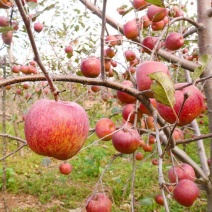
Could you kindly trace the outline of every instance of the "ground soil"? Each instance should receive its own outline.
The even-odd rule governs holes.
[[[5,212],[5,202],[8,209],[8,211],[6,212],[14,212],[16,211],[21,212],[25,211],[30,212],[40,211],[39,212],[48,212],[52,211],[57,212],[68,212],[66,211],[73,212],[77,212],[82,211],[77,209],[73,210],[70,210],[66,209],[61,206],[62,204],[63,203],[58,200],[54,200],[50,203],[46,204],[41,204],[37,198],[31,195],[23,194],[16,194],[6,193],[0,192],[0,212]],[[55,205],[56,206],[58,207],[55,208]],[[53,208],[54,205],[54,209]]]

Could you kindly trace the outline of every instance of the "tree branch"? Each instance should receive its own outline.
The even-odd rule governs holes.
[[[159,49],[157,52],[157,54],[167,61],[174,63],[176,63],[180,65],[181,67],[186,69],[190,71],[195,71],[193,70],[199,66],[199,65],[191,61],[189,61],[185,59],[178,57],[162,49]],[[102,14],[101,10],[100,10],[94,5],[88,1],[86,0],[80,0],[80,2],[86,6],[89,10],[99,17],[102,18]],[[114,20],[108,16],[106,16],[106,22],[114,28],[116,29],[123,34],[123,26],[120,25]],[[135,39],[136,42],[140,43],[139,39]]]

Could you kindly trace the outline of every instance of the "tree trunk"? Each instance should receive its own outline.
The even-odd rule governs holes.
[[[198,23],[199,23],[203,24],[204,28],[198,31],[198,37],[199,55],[208,54],[208,55],[212,55],[212,21],[207,12],[211,9],[211,0],[203,0],[199,1],[197,0],[197,13]],[[212,79],[208,79],[210,80],[207,80],[204,86],[204,92],[206,97],[208,110],[209,125],[209,129],[211,133],[212,131],[212,94],[211,96],[212,90]],[[212,187],[211,183],[212,177],[212,165],[211,163],[210,170],[210,180],[208,184],[207,185],[207,210],[208,212],[212,212]],[[212,74],[212,61],[211,59],[204,71],[203,76],[204,77],[208,76]],[[210,147],[211,155],[211,160],[212,158],[212,139],[211,142],[211,149]]]

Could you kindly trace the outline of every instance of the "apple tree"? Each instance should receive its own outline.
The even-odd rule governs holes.
[[[0,16],[0,29],[2,40],[2,46],[0,51],[4,53],[0,58],[2,74],[0,84],[2,95],[2,131],[1,136],[6,146],[5,137],[16,139],[21,143],[17,150],[8,155],[4,148],[1,160],[5,163],[6,158],[27,146],[35,153],[65,161],[60,167],[61,173],[68,174],[73,170],[66,162],[80,151],[84,145],[90,131],[95,132],[99,140],[110,142],[117,152],[105,170],[109,168],[110,164],[118,157],[124,154],[130,155],[133,165],[131,199],[131,211],[135,211],[134,181],[136,177],[135,162],[145,159],[140,150],[154,154],[156,158],[151,163],[158,166],[158,183],[162,194],[155,197],[155,201],[169,211],[169,196],[185,207],[191,207],[203,191],[207,197],[207,211],[212,211],[212,166],[210,162],[212,158],[212,147],[208,152],[209,145],[204,143],[204,139],[212,137],[212,85],[211,81],[212,51],[212,17],[211,0],[194,1],[132,0],[125,0],[116,11],[121,21],[114,20],[108,8],[109,1],[91,1],[85,0],[65,2],[28,0],[0,0],[0,11],[4,14]],[[14,136],[5,134],[6,111],[23,116],[25,141],[18,135]],[[87,199],[86,211],[111,211],[111,200],[104,194],[95,192]],[[195,141],[198,148],[199,162],[194,161],[182,147]],[[106,105],[106,109],[100,108],[105,117],[94,123],[92,119],[96,109],[101,104]],[[203,115],[207,115],[209,123],[205,134],[201,134],[199,126]],[[167,156],[171,167],[167,172],[162,164]],[[20,104],[10,108],[9,103],[15,99]],[[115,123],[109,117],[119,115],[119,122]],[[99,199],[100,204],[97,208],[95,201]],[[191,14],[191,9],[197,8],[195,13]],[[93,109],[87,110],[88,102]],[[100,181],[105,172],[103,170]],[[24,98],[26,105],[22,104]],[[24,115],[19,111],[25,111]]]

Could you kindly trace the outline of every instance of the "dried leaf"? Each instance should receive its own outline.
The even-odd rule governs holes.
[[[173,82],[167,74],[163,72],[157,72],[147,75],[153,80],[154,80],[151,86],[151,89],[154,94],[154,98],[160,103],[172,108],[174,107],[175,103],[175,90]]]

